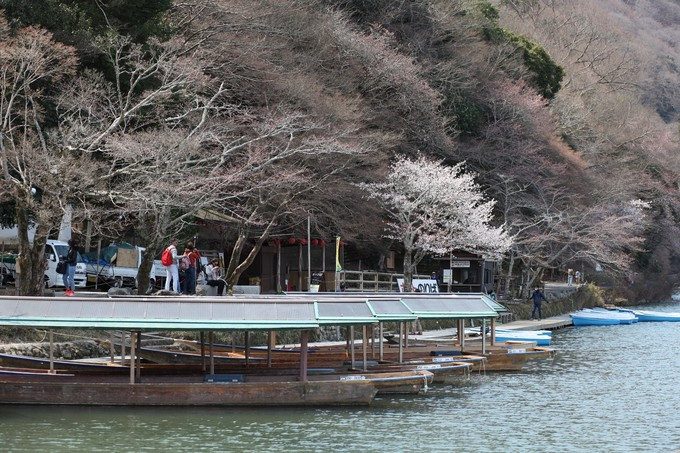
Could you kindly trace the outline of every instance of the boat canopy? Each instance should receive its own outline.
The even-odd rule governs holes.
[[[459,296],[453,297],[445,296],[441,297],[423,296],[406,298],[404,302],[407,306],[418,318],[425,319],[462,319],[485,318],[495,318],[498,316],[496,311],[487,303],[485,296]]]
[[[417,319],[417,317],[406,305],[400,298],[386,299],[374,299],[370,298],[366,301],[372,309],[376,316],[381,321],[412,321]]]
[[[372,324],[379,322],[370,305],[367,304],[365,300],[339,297],[332,299],[323,299],[314,302],[317,310],[317,318],[320,325],[330,326],[345,325]]]
[[[305,295],[240,296],[236,297],[184,297],[172,296],[103,298],[99,297],[34,297],[0,296],[0,326],[20,327],[143,330],[194,330],[209,331],[232,330],[305,330],[328,326],[373,324],[386,321],[411,321],[417,319],[463,319],[496,318],[497,312],[491,305],[492,300],[483,295],[392,294],[348,295],[336,293],[309,293]]]
[[[11,297],[0,297],[0,325],[51,328],[76,328],[146,330],[279,330],[313,329],[319,327],[313,301],[287,300],[231,300],[227,304],[223,300],[173,297],[153,298],[119,298],[111,299],[95,298]]]

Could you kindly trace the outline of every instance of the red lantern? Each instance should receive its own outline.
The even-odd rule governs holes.
[[[319,240],[317,239],[312,239],[311,243],[314,247],[315,246],[319,245]]]
[[[346,245],[346,243],[344,242],[340,242],[340,247],[345,247]]]
[[[327,244],[326,243],[325,240],[321,239],[320,241],[319,239],[319,245],[323,247]]]
[[[307,245],[308,242],[307,239],[300,239],[300,244],[303,245]]]
[[[274,239],[274,245],[278,247],[280,245],[281,241],[278,239]]]
[[[296,243],[296,238],[292,237],[290,239],[289,237],[288,243],[291,245],[295,245]]]

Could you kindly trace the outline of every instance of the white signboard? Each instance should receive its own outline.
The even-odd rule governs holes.
[[[452,274],[453,276],[452,269],[443,269],[443,283],[447,283],[448,284],[453,283],[453,279]]]
[[[451,263],[451,268],[469,268],[471,264],[472,263],[468,260],[462,261],[456,261],[452,260]]]
[[[411,292],[432,293],[438,293],[439,291],[436,279],[413,279]],[[397,279],[397,284],[398,282],[400,292],[404,292],[404,279]]]

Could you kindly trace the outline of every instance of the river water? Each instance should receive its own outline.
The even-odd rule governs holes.
[[[566,451],[603,452],[657,452],[680,451],[680,356],[680,323],[638,323],[633,325],[569,328],[553,333],[553,345],[558,351],[556,358],[532,363],[523,372],[472,376],[470,380],[458,385],[434,387],[422,396],[380,398],[367,408],[282,409],[259,408],[238,409],[34,407],[0,406],[0,450],[12,452],[43,452],[80,451],[84,452],[311,451],[361,451],[399,452],[403,451],[500,452]],[[680,303],[644,308],[680,312]]]

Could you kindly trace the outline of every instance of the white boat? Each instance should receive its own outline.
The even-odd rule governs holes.
[[[638,318],[640,322],[680,322],[680,313],[670,312],[651,311],[643,310],[635,310],[619,309],[619,311],[624,312],[628,312],[634,314]]]
[[[549,346],[550,344],[552,332],[545,330],[529,330],[529,331],[509,329],[497,329],[495,331],[495,339],[497,342],[514,341],[525,341],[536,342],[537,346]],[[466,329],[466,334],[479,335],[479,328]],[[490,338],[490,328],[487,328],[487,338]]]
[[[600,313],[606,316],[612,317],[620,320],[620,324],[631,324],[639,321],[636,315],[632,313],[622,312],[618,310],[609,310],[601,308],[595,308],[591,309],[584,309],[583,311],[589,310],[596,313]]]
[[[635,315],[631,313],[618,312],[600,309],[585,309],[571,314],[572,319],[574,326],[610,325],[625,324],[629,324],[635,322],[637,319]]]
[[[535,342],[539,346],[549,346],[551,341],[551,332],[547,331],[529,331],[496,329],[495,338],[497,342],[514,341],[526,341]]]

